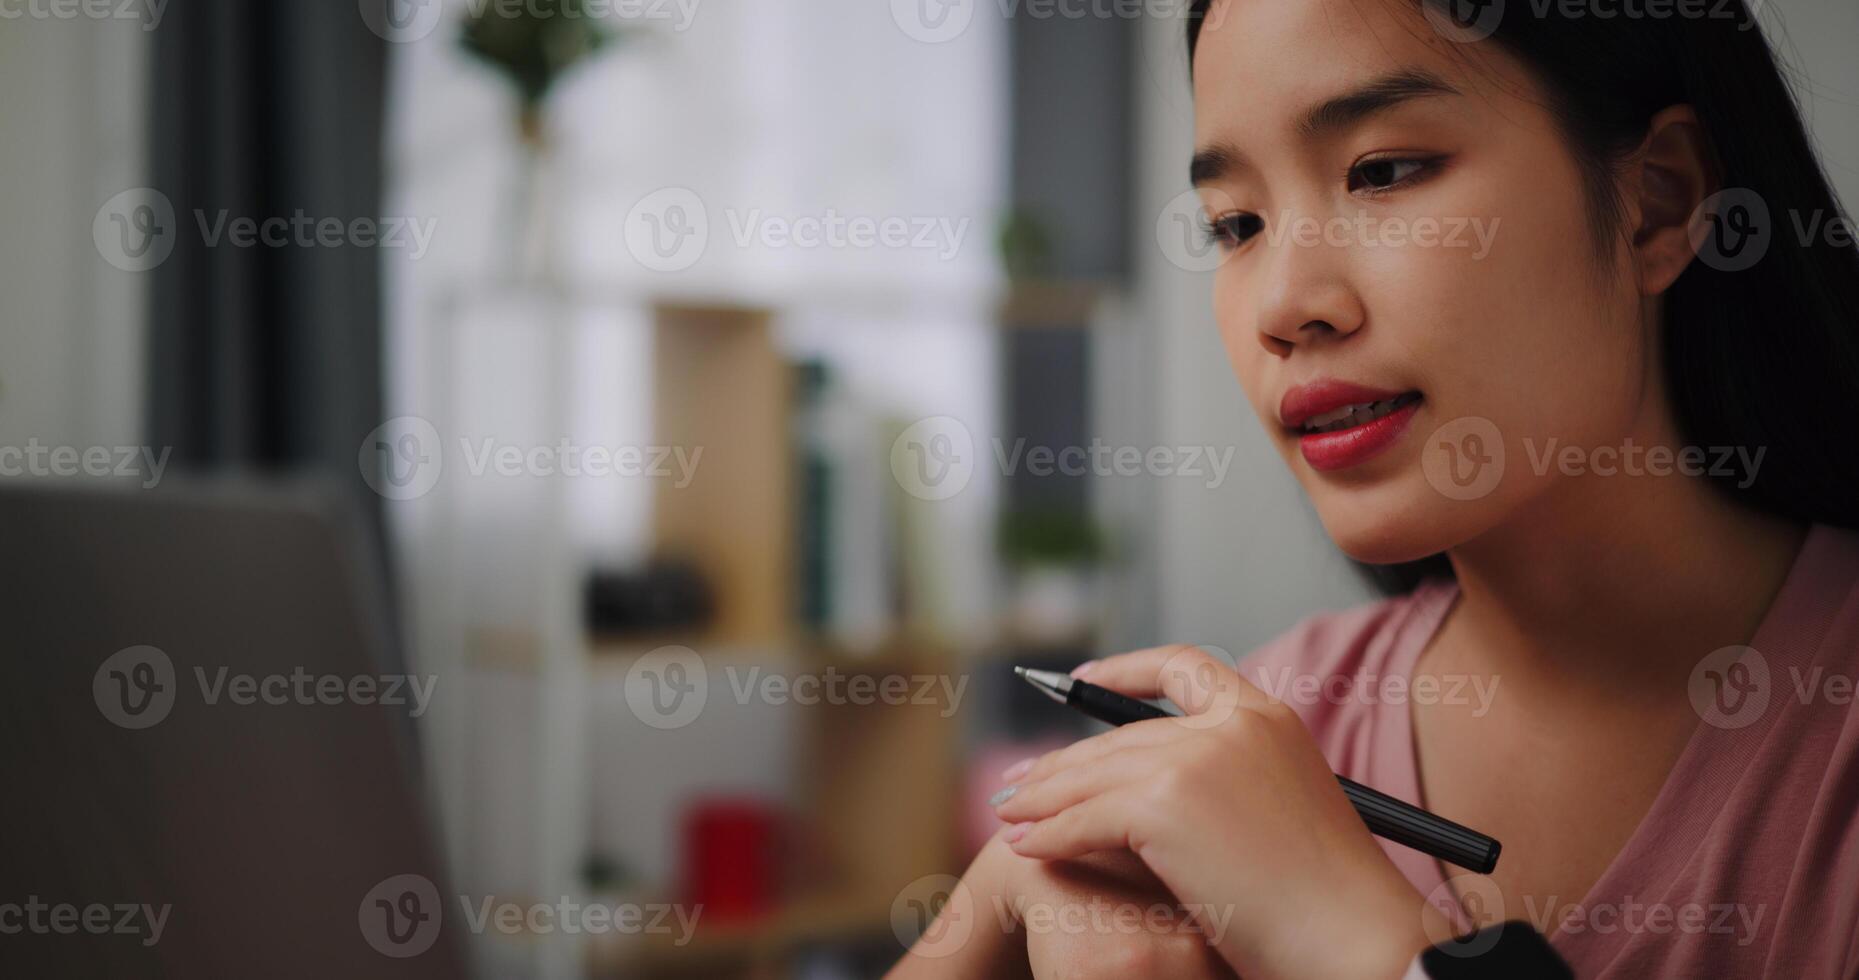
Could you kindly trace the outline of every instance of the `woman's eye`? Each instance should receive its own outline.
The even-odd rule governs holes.
[[[1209,219],[1203,219],[1202,229],[1205,242],[1210,245],[1216,245],[1225,249],[1237,248],[1258,233],[1263,223],[1257,215],[1246,213],[1232,213]]]
[[[1385,158],[1364,162],[1352,167],[1347,175],[1349,190],[1367,190],[1370,194],[1391,189],[1411,179],[1418,173],[1427,169],[1434,161],[1421,159]]]

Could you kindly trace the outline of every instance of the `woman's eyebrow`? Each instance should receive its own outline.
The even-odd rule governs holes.
[[[1365,118],[1416,98],[1440,95],[1457,95],[1462,93],[1437,75],[1421,68],[1402,68],[1378,77],[1348,92],[1325,100],[1305,110],[1294,127],[1297,136],[1306,143],[1345,129]],[[1190,162],[1190,180],[1195,187],[1214,181],[1243,165],[1244,154],[1232,143],[1219,141],[1198,150]]]

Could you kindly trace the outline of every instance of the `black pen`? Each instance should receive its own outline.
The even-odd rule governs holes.
[[[1339,775],[1337,780],[1371,833],[1480,874],[1488,874],[1494,869],[1502,845],[1497,840]],[[1015,673],[1052,699],[1117,727],[1135,721],[1174,716],[1160,707],[1057,672],[1014,667]]]

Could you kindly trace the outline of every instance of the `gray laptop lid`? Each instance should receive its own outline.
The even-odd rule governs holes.
[[[455,977],[464,975],[455,928],[443,928],[436,903],[446,889],[417,782],[411,716],[445,691],[429,679],[402,680],[382,614],[379,578],[354,524],[320,497],[301,490],[235,488],[147,491],[49,489],[0,486],[0,779],[4,779],[0,845],[0,976],[113,977]]]

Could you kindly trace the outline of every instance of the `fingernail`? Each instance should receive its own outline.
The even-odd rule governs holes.
[[[1095,665],[1095,661],[1086,661],[1072,670],[1070,675],[1074,678],[1083,678],[1092,670]]]
[[[1005,841],[1009,843],[1014,843],[1023,838],[1032,825],[1031,821],[1013,825],[1006,833],[1004,837]]]
[[[1004,782],[1014,782],[1029,771],[1037,760],[1037,757],[1028,757],[1014,764],[1002,773],[1001,778]]]
[[[1017,786],[1008,786],[995,793],[988,801],[989,807],[998,807],[1014,796],[1018,788]]]

